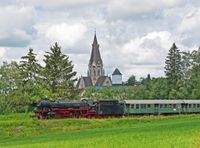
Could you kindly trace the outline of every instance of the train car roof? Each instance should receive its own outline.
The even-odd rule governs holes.
[[[181,103],[190,104],[200,104],[200,100],[124,100],[126,104],[183,104]]]
[[[183,100],[125,100],[125,103],[128,104],[180,104],[184,103]]]
[[[184,103],[189,104],[200,104],[200,100],[184,100],[183,99]]]

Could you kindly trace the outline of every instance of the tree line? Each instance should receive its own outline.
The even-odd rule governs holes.
[[[45,54],[43,58],[44,65],[41,65],[36,58],[37,55],[35,54],[33,49],[29,49],[27,54],[21,57],[19,62],[13,61],[9,63],[4,61],[0,67],[0,114],[12,112],[22,112],[31,110],[30,104],[39,100],[42,98],[59,99],[79,99],[82,97],[101,99],[170,99],[200,99],[200,49],[189,52],[181,52],[174,43],[170,49],[165,61],[165,77],[152,78],[149,73],[146,78],[141,78],[138,82],[133,74],[121,87],[107,87],[99,89],[92,87],[85,90],[77,89],[74,85],[77,80],[76,77],[76,72],[73,70],[74,66],[68,56],[62,53],[61,48],[56,42]]]
[[[174,42],[171,48],[170,48],[167,56],[165,60],[165,77],[151,78],[149,73],[146,78],[142,78],[137,82],[135,75],[130,76],[128,80],[124,82],[122,87],[103,88],[101,89],[90,88],[86,90],[84,97],[90,97],[91,95],[95,98],[100,98],[131,99],[200,99],[200,48],[191,52],[184,52],[179,50]]]
[[[56,42],[50,49],[50,50],[45,53],[43,61],[44,61],[44,66],[40,65],[32,48],[30,48],[27,54],[21,57],[19,62],[13,61],[9,63],[4,61],[0,69],[0,113],[15,112],[21,112],[28,111],[32,108],[30,104],[37,101],[41,98],[63,98],[68,99],[76,97],[77,93],[74,90],[74,83],[76,80],[75,75],[77,74],[73,70],[74,67],[68,56],[62,53],[61,48]]]

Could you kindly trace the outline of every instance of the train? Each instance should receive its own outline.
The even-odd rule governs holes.
[[[34,112],[36,117],[40,119],[61,118],[97,118],[118,117],[138,115],[160,115],[179,114],[200,113],[200,100],[113,100],[115,99],[107,100],[84,99],[78,100],[57,100],[53,101],[48,99],[43,99],[38,102],[34,104],[35,108]]]

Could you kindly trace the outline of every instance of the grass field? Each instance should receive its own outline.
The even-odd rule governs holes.
[[[126,118],[94,119],[73,119],[39,120],[29,117],[29,114],[13,114],[6,116],[4,115],[0,116],[0,148],[6,147],[29,148],[27,147],[36,148],[74,147],[82,148],[83,147],[98,147],[102,148],[111,147],[125,147],[164,148],[177,148],[200,147],[200,115],[165,116],[135,117]]]

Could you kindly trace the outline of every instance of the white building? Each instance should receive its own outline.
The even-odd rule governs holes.
[[[118,68],[116,68],[113,73],[112,76],[112,85],[122,85],[122,75]]]

